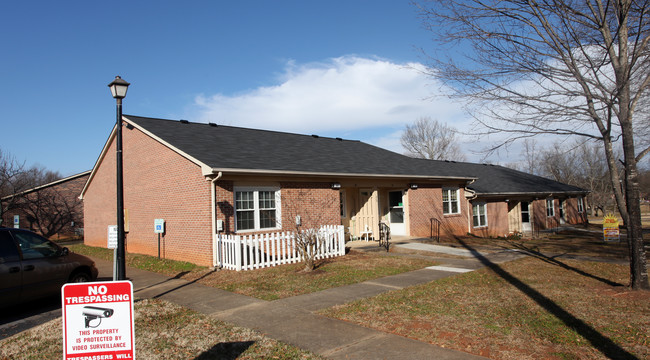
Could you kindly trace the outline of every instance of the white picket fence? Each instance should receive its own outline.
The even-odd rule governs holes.
[[[295,233],[289,232],[277,232],[277,233],[246,235],[216,235],[215,240],[215,266],[238,271],[255,269],[293,263],[301,262],[303,259],[296,245]],[[328,225],[319,229],[319,238],[323,240],[316,249],[316,259],[335,257],[345,255],[345,249],[344,226]]]

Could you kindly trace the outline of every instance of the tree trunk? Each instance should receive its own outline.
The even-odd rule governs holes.
[[[632,127],[630,122],[622,123],[623,135],[623,149],[625,160],[625,203],[628,216],[628,220],[626,223],[630,262],[630,286],[634,289],[639,289],[650,290],[650,284],[648,280],[646,256],[643,241],[643,233],[640,208],[640,191],[634,150],[634,146],[632,137],[626,137],[626,132],[632,132]]]

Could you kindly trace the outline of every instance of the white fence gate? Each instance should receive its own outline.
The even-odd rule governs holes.
[[[303,259],[296,245],[295,233],[289,232],[248,235],[216,235],[215,240],[215,267],[221,267],[232,270],[248,270],[299,262]],[[316,259],[340,256],[345,254],[344,226],[340,225],[321,226],[318,232],[321,240],[316,248]]]

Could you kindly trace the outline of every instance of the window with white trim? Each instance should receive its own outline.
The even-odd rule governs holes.
[[[584,202],[583,197],[578,197],[577,200],[577,209],[579,213],[585,212],[584,211]]]
[[[248,231],[272,229],[281,229],[280,221],[281,217],[280,212],[280,190],[276,188],[235,188],[235,217],[236,231]]]
[[[473,211],[473,227],[483,227],[487,226],[487,207],[486,203],[482,202],[476,202],[478,203],[473,203],[472,207]]]
[[[346,212],[347,212],[346,199],[346,195],[345,190],[341,190],[339,193],[340,203],[340,212],[341,218],[345,218],[347,217]]]
[[[555,216],[554,207],[554,199],[552,198],[548,198],[547,200],[546,198],[546,203],[547,217],[551,217]]]
[[[457,188],[443,188],[442,191],[443,213],[444,215],[453,214],[460,214],[459,189]]]

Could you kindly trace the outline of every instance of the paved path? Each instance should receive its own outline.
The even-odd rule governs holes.
[[[414,285],[425,283],[483,267],[474,259],[437,259],[443,262],[440,266],[432,267],[354,284],[274,301],[266,301],[217,289],[199,284],[131,268],[127,269],[127,276],[134,282],[134,295],[138,298],[160,298],[237,325],[258,330],[272,338],[294,345],[332,359],[483,359],[481,357],[458,351],[446,349],[422,342],[367,328],[347,322],[320,316],[314,312],[318,310]],[[102,277],[112,274],[112,265],[106,261],[96,260]],[[511,254],[495,261],[511,260],[515,254]]]

